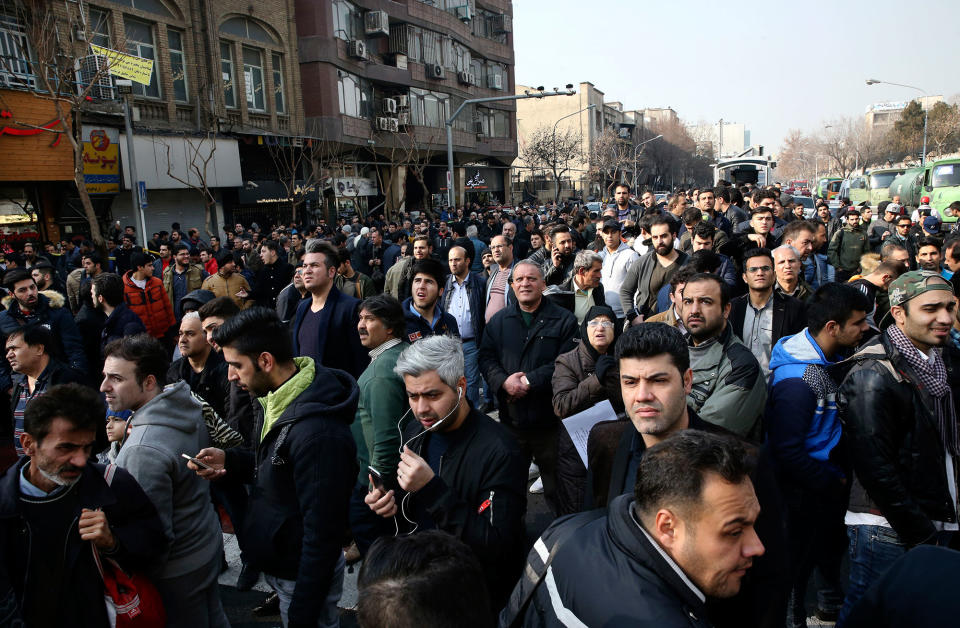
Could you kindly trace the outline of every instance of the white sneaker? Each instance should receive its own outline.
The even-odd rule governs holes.
[[[542,494],[544,491],[542,479],[541,477],[538,477],[535,482],[531,485],[529,489],[529,493],[534,494]]]
[[[528,472],[528,481],[537,478],[540,474],[538,466],[534,463],[531,463]]]

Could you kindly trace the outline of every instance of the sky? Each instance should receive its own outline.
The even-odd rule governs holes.
[[[605,101],[621,101],[626,109],[672,107],[685,123],[728,121],[746,124],[752,144],[763,144],[768,152],[776,153],[788,130],[796,128],[810,134],[839,116],[862,116],[871,103],[907,100],[922,94],[914,90],[885,85],[866,86],[866,78],[912,85],[947,98],[960,92],[960,0],[824,0],[727,3],[702,0],[589,0],[513,0],[516,84],[556,87],[588,81],[604,93]]]

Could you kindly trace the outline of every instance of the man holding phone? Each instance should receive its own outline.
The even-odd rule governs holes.
[[[365,501],[371,510],[382,517],[397,518],[398,524],[413,526],[413,531],[437,528],[455,535],[473,549],[484,570],[493,607],[498,610],[504,605],[521,569],[528,465],[516,442],[502,426],[470,406],[465,397],[466,382],[462,344],[458,339],[448,336],[429,336],[409,346],[400,354],[394,370],[403,380],[410,408],[415,418],[403,429],[400,462],[389,474],[396,473],[397,490],[373,486]],[[388,470],[381,470],[386,483]]]

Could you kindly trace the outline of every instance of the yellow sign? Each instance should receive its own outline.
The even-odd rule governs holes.
[[[89,194],[115,194],[119,192],[119,131],[115,128],[98,128],[84,125],[83,130],[83,169],[86,188]]]
[[[139,57],[91,44],[91,48],[94,54],[107,57],[110,74],[135,81],[144,85],[150,85],[154,60]]]

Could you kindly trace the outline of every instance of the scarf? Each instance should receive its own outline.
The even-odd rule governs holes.
[[[939,351],[933,350],[928,360],[921,357],[917,348],[897,325],[890,325],[886,331],[887,337],[916,374],[921,389],[926,389],[933,398],[936,407],[938,424],[942,441],[948,452],[954,457],[960,456],[960,439],[951,391],[947,381],[947,375],[944,363]]]

